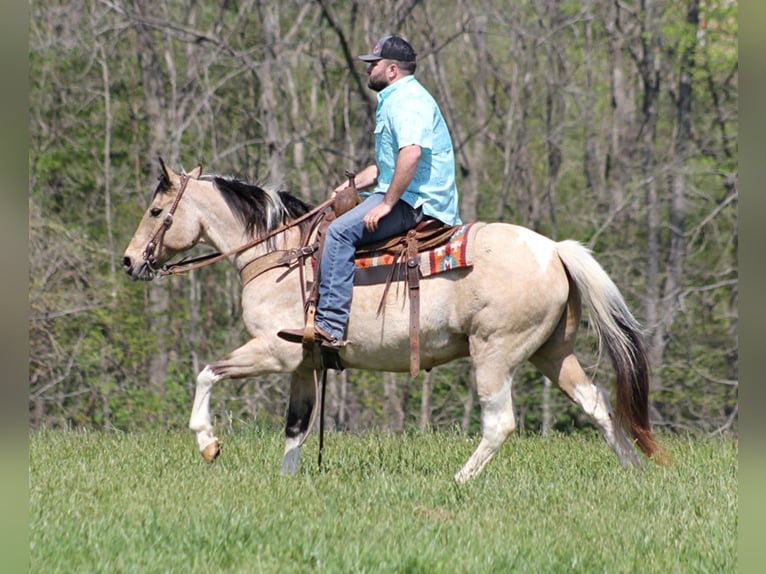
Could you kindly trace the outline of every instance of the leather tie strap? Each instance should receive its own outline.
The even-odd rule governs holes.
[[[410,230],[407,235],[407,274],[408,290],[410,297],[410,373],[412,377],[416,377],[420,369],[419,315],[419,259],[416,235],[416,230]]]

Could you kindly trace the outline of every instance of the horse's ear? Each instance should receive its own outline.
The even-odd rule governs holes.
[[[202,168],[201,164],[198,164],[192,171],[188,173],[189,177],[193,178],[194,179],[199,179],[199,176],[200,178],[202,172]]]
[[[159,161],[164,175],[167,179],[170,184],[176,186],[180,183],[180,175],[167,166],[161,156],[158,156]]]

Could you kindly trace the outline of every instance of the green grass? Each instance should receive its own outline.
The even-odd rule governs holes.
[[[30,572],[181,572],[428,572],[566,572],[719,573],[736,571],[737,491],[737,443],[726,439],[693,440],[660,437],[675,460],[670,467],[647,466],[643,473],[624,471],[601,438],[593,434],[555,435],[548,438],[512,436],[480,477],[461,487],[452,478],[479,440],[457,433],[395,435],[383,433],[327,435],[322,471],[316,465],[317,436],[308,440],[300,473],[295,477],[278,474],[283,444],[279,431],[244,428],[225,436],[223,455],[215,465],[207,465],[199,458],[191,433],[112,434],[43,431],[30,437]]]

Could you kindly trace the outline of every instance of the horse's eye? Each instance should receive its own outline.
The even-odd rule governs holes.
[[[153,217],[157,217],[162,213],[162,209],[158,207],[154,207],[150,209],[150,215]]]

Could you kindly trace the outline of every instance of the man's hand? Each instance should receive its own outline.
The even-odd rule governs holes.
[[[363,221],[366,229],[371,232],[375,231],[378,227],[379,221],[391,212],[392,207],[384,201],[371,209],[364,217]]]

